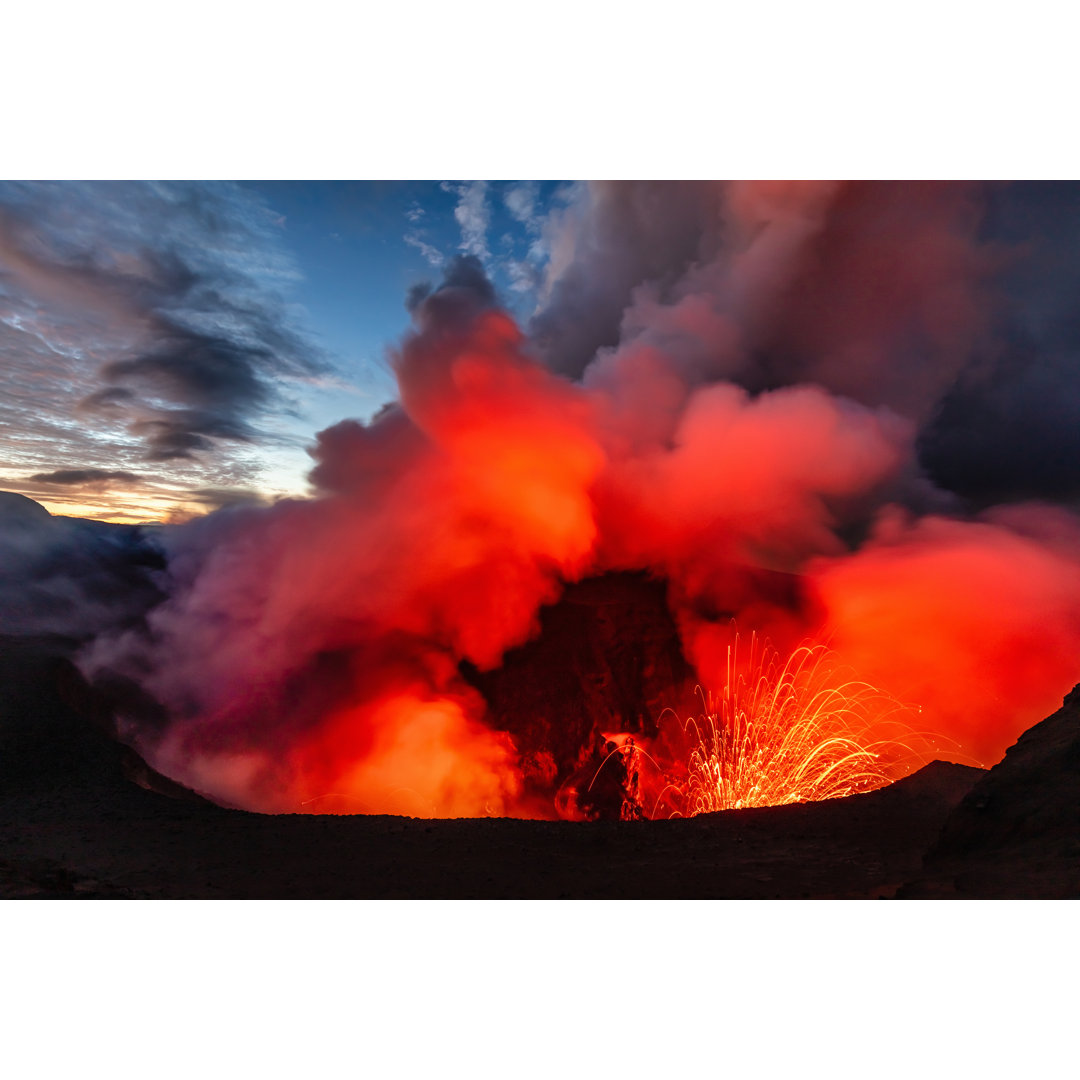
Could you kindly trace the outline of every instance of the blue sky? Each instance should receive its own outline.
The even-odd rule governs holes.
[[[541,233],[544,215],[560,185],[516,182],[296,182],[252,182],[240,185],[265,201],[300,272],[294,289],[306,324],[333,364],[337,379],[323,390],[310,388],[304,396],[302,417],[289,427],[302,437],[350,415],[366,419],[396,393],[396,388],[385,353],[409,326],[404,300],[410,288],[423,282],[437,281],[445,260],[461,252],[481,258],[505,305],[524,321],[533,311],[546,251]],[[284,472],[307,469],[307,455],[297,447],[272,457],[283,464],[273,474],[284,485]]]
[[[601,348],[615,344],[636,289],[680,281],[710,243],[722,245],[706,257],[722,269],[727,257],[713,219],[723,211],[722,186],[697,182],[593,184],[462,181],[330,183],[124,182],[30,182],[0,181],[0,488],[25,494],[57,513],[125,521],[174,520],[241,499],[304,495],[315,433],[344,418],[368,418],[396,392],[385,354],[409,327],[405,295],[421,281],[438,282],[444,261],[463,252],[481,261],[502,302],[522,323],[539,358],[560,373],[576,379]],[[944,393],[920,439],[920,462],[941,486],[981,500],[1039,492],[1075,499],[1080,424],[1075,307],[1080,196],[1077,184],[854,185],[835,213],[839,232],[860,239],[844,206],[883,203],[872,228],[897,218],[934,226],[924,206],[927,190],[958,215],[960,237],[977,226],[979,247],[957,280],[994,281],[985,306],[990,345],[919,366]],[[809,380],[823,346],[774,324],[764,368],[750,382],[769,386],[777,371]],[[848,338],[864,333],[849,285],[833,273],[815,303]],[[905,360],[883,367],[901,410],[923,391]],[[829,387],[857,398],[865,387],[840,363]],[[893,291],[865,274],[857,286],[887,298]],[[889,332],[883,344],[907,349],[908,336]],[[754,233],[768,262],[772,233]],[[701,280],[707,303],[729,303]],[[909,271],[917,281],[929,265],[921,255]],[[868,403],[886,401],[870,382]]]
[[[345,361],[371,358],[405,326],[404,296],[411,285],[433,278],[446,258],[461,251],[480,256],[508,305],[519,315],[528,314],[531,290],[521,289],[521,273],[513,270],[527,261],[536,244],[543,215],[557,184],[416,182],[257,182],[241,185],[257,194],[280,219],[284,243],[295,257],[303,275],[296,292],[326,345]],[[517,209],[517,216],[507,207],[507,199]]]

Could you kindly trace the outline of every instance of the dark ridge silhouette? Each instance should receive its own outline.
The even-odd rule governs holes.
[[[0,798],[77,789],[104,791],[138,797],[138,788],[176,799],[211,805],[200,796],[151,768],[135,750],[120,741],[114,720],[102,697],[91,689],[70,658],[74,643],[56,635],[18,637],[0,634],[0,684],[5,689],[0,699]]]
[[[904,898],[1013,898],[1031,896],[1062,899],[1080,897],[1080,685],[1067,694],[1060,710],[1025,732],[1006,753],[1005,758],[982,778],[949,816],[938,839],[925,856],[924,876],[900,890]]]
[[[879,791],[833,801],[724,812],[686,820],[569,822],[502,819],[423,820],[385,816],[260,815],[217,807],[157,774],[115,739],[108,712],[64,655],[66,646],[52,639],[0,639],[0,676],[6,688],[0,711],[0,898],[712,898],[1071,897],[1080,895],[1080,820],[1076,812],[1080,691],[1074,691],[1061,711],[1027,732],[999,765],[989,772],[939,761]]]

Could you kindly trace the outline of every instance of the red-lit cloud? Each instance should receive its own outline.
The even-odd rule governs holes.
[[[401,400],[366,425],[347,420],[322,433],[314,450],[317,499],[226,510],[170,532],[170,599],[147,615],[149,632],[99,638],[83,660],[90,673],[113,672],[141,686],[172,718],[161,733],[134,724],[129,731],[161,769],[224,800],[264,810],[317,809],[333,798],[376,812],[461,815],[541,812],[524,782],[511,738],[488,724],[483,701],[459,674],[461,661],[487,669],[536,632],[539,608],[557,599],[564,583],[613,569],[645,569],[665,580],[686,654],[707,686],[721,680],[733,620],[789,649],[802,638],[828,642],[858,675],[920,708],[923,727],[953,741],[945,751],[993,762],[1077,680],[1080,628],[1080,523],[1063,511],[1034,506],[967,517],[919,517],[894,505],[926,494],[913,449],[919,428],[986,328],[981,281],[991,260],[977,242],[969,192],[956,188],[849,188],[833,185],[738,185],[726,192],[693,188],[697,210],[716,219],[696,262],[678,245],[674,280],[643,282],[626,300],[620,334],[575,383],[544,366],[471,263],[454,268],[446,285],[414,305],[415,327],[394,356]],[[601,277],[618,260],[579,245],[553,295],[549,346],[573,309],[568,284],[590,268]],[[591,222],[584,234],[607,237],[611,222]],[[612,304],[621,284],[599,291]]]

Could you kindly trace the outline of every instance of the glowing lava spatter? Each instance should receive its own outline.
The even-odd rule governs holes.
[[[652,817],[687,816],[722,810],[826,800],[874,790],[891,782],[929,760],[927,737],[912,730],[899,718],[906,708],[868,683],[843,678],[831,653],[823,646],[801,645],[784,663],[770,645],[759,646],[756,635],[751,637],[749,664],[741,670],[738,643],[728,648],[727,677],[721,695],[703,695],[705,713],[683,722],[683,733],[694,741],[687,763],[688,779],[682,786],[668,785],[656,801]]]

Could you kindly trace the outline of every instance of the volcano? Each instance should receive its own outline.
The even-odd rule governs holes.
[[[4,770],[0,809],[0,895],[9,898],[696,898],[1080,897],[1080,833],[1075,808],[1080,721],[1080,687],[1059,712],[1027,733],[991,771],[938,761],[879,791],[822,802],[706,814],[689,820],[635,821],[424,820],[376,815],[263,815],[217,806],[154,772],[132,750],[117,743],[107,713],[55,640],[5,638],[0,656],[7,692],[0,718]],[[650,624],[663,639],[661,607],[645,605],[629,623],[623,606],[630,596],[658,598],[656,585],[638,577],[586,583],[545,615],[545,633],[509,661],[520,672],[544,670],[538,657],[558,655],[572,637],[588,628],[591,620],[609,621],[611,649],[597,647],[592,661],[560,672],[562,695],[552,684],[531,706],[528,683],[472,676],[528,732],[563,701],[568,715],[597,691],[598,672],[615,674],[636,663],[628,635]],[[642,671],[627,702],[647,705],[652,690],[686,674],[673,651],[669,667]],[[588,745],[590,729],[583,712],[576,740],[567,740],[562,769],[574,766],[576,741]]]
[[[463,676],[483,695],[492,724],[511,733],[523,759],[527,780],[538,795],[548,799],[576,779],[581,787],[582,811],[593,817],[619,818],[623,794],[619,785],[604,782],[587,789],[592,777],[602,766],[613,736],[657,737],[657,719],[665,709],[691,704],[695,673],[683,655],[677,629],[666,603],[666,585],[643,574],[613,573],[568,586],[557,603],[541,609],[539,636],[507,654],[499,667],[485,672],[463,664]]]
[[[196,895],[868,895],[1014,888],[995,872],[1045,841],[1050,863],[1072,850],[1063,804],[1070,781],[1038,783],[1039,774],[1067,771],[1068,715],[1016,742],[1076,682],[1080,640],[1080,475],[1074,465],[1077,336],[1072,281],[1052,255],[1070,242],[1075,194],[960,183],[735,182],[590,184],[547,194],[543,217],[519,219],[541,189],[505,188],[538,265],[511,277],[483,242],[439,261],[441,281],[412,283],[378,397],[318,407],[300,438],[311,460],[271,485],[276,413],[353,377],[317,354],[259,270],[276,264],[253,232],[202,234],[205,221],[263,219],[239,210],[235,190],[207,216],[169,187],[87,190],[76,215],[61,188],[26,186],[0,200],[8,326],[22,429],[0,500],[0,632],[9,636],[0,775],[12,824],[29,804],[46,832],[10,831],[10,855],[55,859],[65,880]],[[101,817],[149,857],[171,835],[160,873],[129,876],[125,860],[100,863]],[[244,852],[318,845],[324,835],[366,854],[367,871],[350,855],[284,856],[279,879]],[[88,433],[51,461],[31,423],[40,396],[51,435]],[[462,185],[456,221],[481,221],[487,187]],[[1031,862],[1033,889],[1068,894],[1072,881]],[[80,822],[72,848],[50,845],[72,819]],[[146,831],[143,815],[177,828]]]

